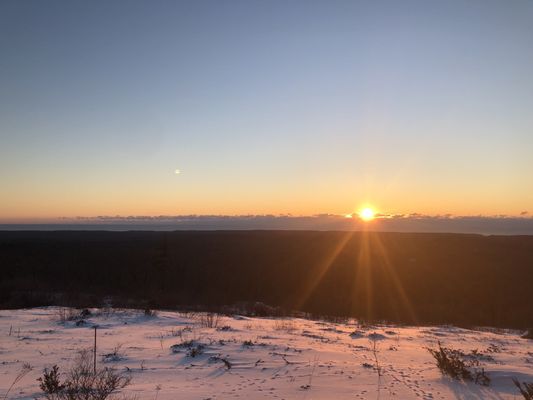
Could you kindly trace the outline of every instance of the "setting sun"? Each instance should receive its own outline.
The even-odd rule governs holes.
[[[375,217],[375,212],[372,208],[366,207],[359,212],[359,217],[365,221],[370,221],[374,219]]]

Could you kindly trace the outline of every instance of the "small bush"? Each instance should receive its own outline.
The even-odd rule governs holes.
[[[57,365],[53,366],[51,370],[45,370],[43,376],[39,378],[41,390],[44,392],[46,398],[50,400],[104,400],[108,398],[116,391],[128,385],[131,381],[130,377],[109,368],[101,368],[94,371],[90,351],[82,350],[71,369],[67,372],[65,381],[62,383],[60,379],[59,367]]]
[[[454,379],[469,381],[473,381],[478,384],[486,386],[490,385],[490,377],[485,372],[483,368],[479,368],[479,361],[476,359],[470,360],[465,362],[465,354],[459,350],[455,350],[444,347],[443,348],[439,342],[438,346],[439,346],[438,350],[432,349],[428,349],[437,362],[437,366],[442,373]]]
[[[457,351],[442,347],[439,342],[439,350],[428,349],[437,362],[437,366],[442,373],[455,379],[472,380],[473,378],[471,373],[466,366],[465,362],[462,360]]]
[[[58,321],[63,324],[69,321],[75,321],[81,319],[80,313],[76,310],[72,308],[66,307],[59,307],[56,312],[56,316]]]
[[[56,365],[54,365],[51,370],[45,369],[42,377],[38,378],[39,383],[40,382],[39,386],[42,391],[48,395],[54,395],[60,393],[64,389],[64,385],[60,383],[60,378],[59,367]]]
[[[184,349],[188,349],[194,346],[195,345],[195,341],[193,340],[187,340],[185,341],[180,342],[182,343],[175,344],[170,346],[171,351],[174,353],[178,353],[182,350]]]
[[[533,400],[533,383],[531,382],[524,382],[520,383],[518,380],[513,378],[513,381],[515,385],[519,390],[525,400]]]
[[[199,320],[200,325],[205,328],[217,328],[219,325],[221,321],[219,314],[213,313],[205,313],[200,315]]]
[[[93,315],[90,310],[85,308],[80,310],[74,308],[68,307],[59,307],[55,313],[56,318],[59,322],[63,324],[70,321],[76,321],[76,325],[78,326],[82,325],[86,323],[85,319]]]
[[[227,359],[219,356],[211,356],[209,359],[210,362],[216,362],[220,361],[223,362],[227,370],[231,369],[232,365]]]
[[[183,350],[186,350],[186,355],[193,358],[203,354],[205,348],[205,344],[201,343],[194,340],[187,340],[189,341],[184,341],[178,344],[175,344],[169,347],[173,353],[179,353]]]
[[[190,350],[187,351],[187,356],[190,357],[194,358],[202,354],[203,354],[205,347],[203,344],[198,344],[188,349]]]

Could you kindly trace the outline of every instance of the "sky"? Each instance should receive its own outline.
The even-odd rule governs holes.
[[[533,1],[392,1],[73,1],[5,0],[0,3],[0,223],[52,221],[61,218],[143,215],[282,215],[350,214],[367,204],[386,214],[405,214],[475,216],[531,216],[533,204]]]

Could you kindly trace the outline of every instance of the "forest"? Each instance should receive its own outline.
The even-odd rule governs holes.
[[[14,308],[53,305],[66,305],[79,307],[102,306],[111,301],[113,306],[171,309],[248,310],[255,314],[292,315],[299,312],[310,316],[355,317],[370,321],[385,321],[404,324],[455,324],[465,326],[483,326],[526,328],[533,326],[533,236],[490,236],[459,234],[291,231],[186,231],[164,232],[132,231],[127,232],[87,231],[0,231],[0,308]]]

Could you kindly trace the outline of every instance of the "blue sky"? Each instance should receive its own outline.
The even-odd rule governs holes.
[[[1,184],[0,221],[76,216],[113,215],[291,213],[305,215],[324,212],[351,213],[362,204],[371,204],[383,212],[474,215],[504,214],[517,215],[533,205],[533,23],[533,1],[156,1],[3,1],[0,6],[0,180]]]

